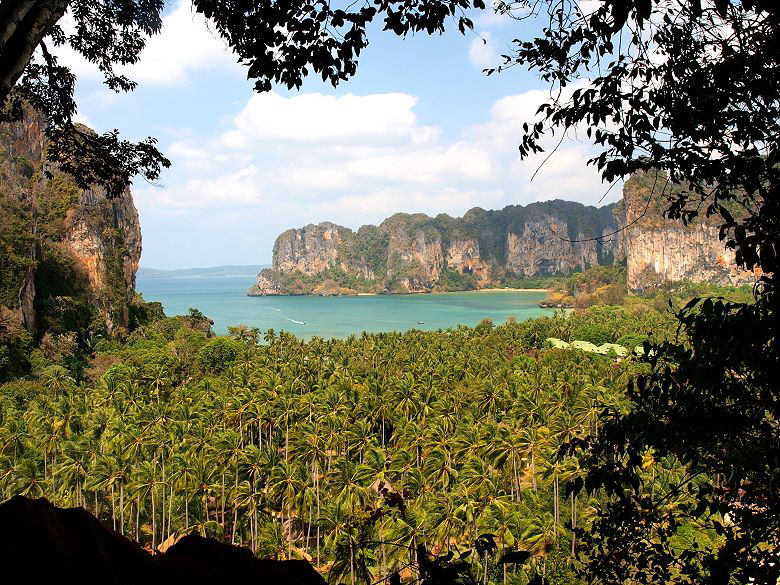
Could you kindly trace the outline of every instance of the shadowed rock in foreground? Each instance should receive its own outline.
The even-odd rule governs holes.
[[[90,583],[138,585],[143,584],[257,583],[261,584],[324,585],[325,581],[307,561],[285,561],[259,560],[247,549],[194,535],[186,536],[163,554],[152,555],[136,543],[107,528],[83,508],[58,509],[44,498],[35,500],[20,496],[16,496],[0,505],[0,559],[4,576],[17,575],[27,583]]]

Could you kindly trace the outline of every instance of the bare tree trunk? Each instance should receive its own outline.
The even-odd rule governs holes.
[[[111,485],[111,491],[112,513],[112,518],[113,528],[116,532],[116,517],[115,494],[115,490],[113,482]]]
[[[18,81],[43,38],[50,33],[53,27],[64,15],[71,0],[4,0],[0,6],[0,105],[4,102],[11,90]]]
[[[151,493],[152,531],[152,550],[156,549],[156,512],[155,505],[154,488],[153,484],[150,491]]]
[[[559,506],[559,485],[557,472],[554,476],[553,486],[554,508],[554,533],[557,535],[558,526],[560,517]]]
[[[168,504],[168,509],[167,532],[167,537],[171,537],[171,530],[172,508],[174,496],[173,493],[173,485],[171,484],[170,488]]]
[[[571,554],[573,558],[575,555],[575,547],[576,535],[575,533],[577,517],[576,499],[576,495],[572,491],[571,500],[571,523],[572,535]]]

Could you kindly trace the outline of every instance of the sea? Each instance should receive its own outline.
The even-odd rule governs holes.
[[[364,332],[406,331],[412,328],[431,331],[453,327],[462,324],[472,326],[489,317],[498,325],[513,316],[517,321],[552,314],[554,310],[538,308],[538,304],[545,296],[544,292],[495,291],[429,294],[325,297],[317,296],[280,296],[250,297],[245,294],[256,281],[255,275],[206,277],[145,277],[139,274],[137,288],[146,301],[161,301],[167,316],[187,314],[189,308],[196,308],[215,322],[213,328],[217,334],[225,334],[231,325],[246,325],[264,330],[286,331],[306,340],[316,336],[327,338],[344,338]]]

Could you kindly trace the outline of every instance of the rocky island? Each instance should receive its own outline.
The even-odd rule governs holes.
[[[263,270],[248,295],[343,294],[375,293],[380,294],[458,291],[503,286],[513,278],[560,275],[598,265],[626,262],[629,290],[635,291],[679,280],[707,281],[722,284],[739,284],[750,281],[754,275],[740,272],[735,267],[733,252],[724,247],[715,225],[703,219],[686,226],[662,217],[663,201],[657,179],[641,173],[626,181],[622,201],[597,208],[560,200],[510,206],[494,211],[475,208],[458,218],[443,214],[432,217],[422,214],[396,214],[377,225],[363,225],[357,231],[328,222],[287,230],[275,240],[271,268]]]

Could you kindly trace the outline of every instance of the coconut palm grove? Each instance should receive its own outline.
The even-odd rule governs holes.
[[[665,303],[680,296],[667,292],[619,306],[596,305],[573,314],[498,325],[486,321],[474,328],[463,326],[445,331],[368,334],[352,338],[302,341],[289,334],[235,327],[227,337],[213,337],[203,315],[163,318],[136,329],[123,341],[98,339],[92,355],[70,354],[59,339],[60,356],[49,347],[32,351],[33,376],[3,384],[0,405],[0,492],[4,498],[17,494],[47,498],[61,506],[83,506],[108,525],[153,549],[175,536],[192,531],[247,547],[263,558],[307,558],[332,581],[366,584],[396,574],[408,580],[419,578],[417,546],[436,556],[464,557],[481,582],[526,582],[536,573],[551,583],[576,583],[575,565],[591,553],[579,544],[576,530],[591,523],[601,495],[574,494],[564,486],[585,474],[577,457],[560,457],[561,446],[576,438],[597,437],[604,412],[626,411],[625,385],[646,367],[637,358],[552,347],[550,339],[641,346],[652,329],[658,340],[675,337],[676,322]],[[665,494],[686,470],[673,456],[656,459],[649,449],[642,460],[644,492]],[[692,540],[710,547],[718,537],[692,520],[682,525],[676,537],[680,546]],[[529,553],[524,563],[501,562],[520,550]],[[683,507],[691,499],[680,493],[666,505]],[[732,296],[750,296],[749,291],[733,290]]]

